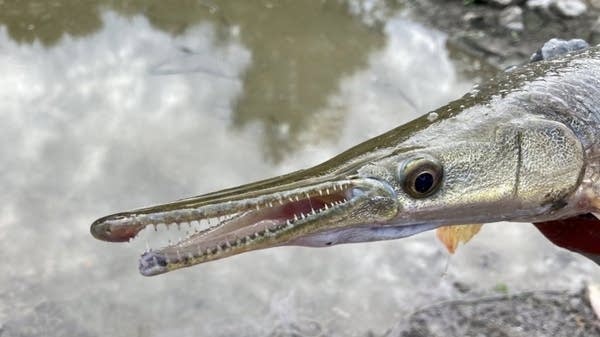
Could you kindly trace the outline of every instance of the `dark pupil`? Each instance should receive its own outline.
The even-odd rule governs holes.
[[[414,187],[415,191],[421,193],[428,193],[432,186],[433,186],[434,178],[432,174],[427,172],[423,172],[417,176],[415,180]]]

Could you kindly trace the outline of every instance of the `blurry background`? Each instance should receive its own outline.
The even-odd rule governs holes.
[[[600,279],[600,268],[583,258],[552,246],[531,225],[502,223],[485,226],[481,234],[451,257],[431,233],[397,241],[339,246],[323,249],[287,247],[249,253],[152,278],[139,276],[136,263],[144,243],[110,244],[92,239],[88,225],[98,217],[119,211],[201,194],[314,165],[351,146],[412,119],[458,97],[497,70],[476,53],[465,51],[444,33],[417,22],[426,21],[417,8],[401,1],[199,1],[193,0],[137,1],[0,0],[0,287],[0,336],[262,336],[266,335],[357,336],[385,334],[415,309],[440,301],[534,290],[578,291],[587,282]]]

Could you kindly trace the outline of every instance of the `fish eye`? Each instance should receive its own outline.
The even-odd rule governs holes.
[[[404,191],[415,198],[423,198],[432,194],[438,190],[443,176],[443,169],[441,164],[436,159],[429,156],[421,156],[407,161],[400,169],[399,174]]]

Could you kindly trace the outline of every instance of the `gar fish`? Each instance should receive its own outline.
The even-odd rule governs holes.
[[[354,147],[317,166],[278,177],[169,203],[110,215],[96,220],[91,227],[92,236],[105,241],[128,241],[145,228],[160,224],[167,226],[208,222],[212,224],[177,243],[145,252],[140,259],[139,269],[142,275],[150,276],[254,250],[289,245],[322,247],[345,243],[398,239],[443,226],[508,221],[533,223],[554,243],[600,261],[600,221],[590,214],[600,211],[600,46],[567,53],[558,58],[531,63],[500,75],[445,106]]]

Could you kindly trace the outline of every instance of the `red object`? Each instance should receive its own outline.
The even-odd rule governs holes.
[[[559,220],[537,223],[533,223],[550,241],[559,246],[575,252],[594,255],[600,255],[600,220],[591,214],[584,214],[575,217]]]

